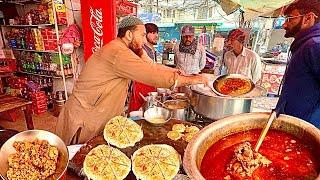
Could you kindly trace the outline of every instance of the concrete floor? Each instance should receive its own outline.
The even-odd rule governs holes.
[[[33,121],[35,129],[48,130],[46,131],[54,132],[56,126],[57,118],[52,115],[48,112],[45,113],[40,115],[33,115]],[[1,116],[0,117],[0,126],[1,126],[7,129],[13,129],[19,131],[19,132],[27,130],[26,124],[25,122],[24,113],[21,111],[17,111],[17,121],[13,122],[5,119]]]

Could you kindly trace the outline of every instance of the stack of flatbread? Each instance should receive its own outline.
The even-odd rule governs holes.
[[[178,173],[180,165],[180,156],[176,150],[172,147],[168,145],[162,144],[156,144],[154,145],[147,145],[139,149],[133,154],[132,159],[132,169],[137,179],[145,180],[162,179],[171,179]]]
[[[124,179],[129,173],[131,169],[131,162],[129,158],[123,153],[119,150],[115,148],[111,147],[107,145],[99,145],[90,151],[86,157],[84,161],[83,168],[84,172],[88,178],[88,179],[97,180],[101,180],[101,179],[105,180]]]
[[[134,146],[136,142],[139,142],[143,137],[143,132],[141,127],[135,122],[125,117],[119,116],[115,116],[117,117],[112,118],[106,125],[104,129],[104,139],[110,144],[115,146],[119,148],[124,148],[132,146]]]

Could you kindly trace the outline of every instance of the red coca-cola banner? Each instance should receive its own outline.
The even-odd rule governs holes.
[[[95,52],[100,49],[103,45],[109,42],[115,38],[116,26],[116,19],[115,21],[116,13],[116,0],[109,0],[105,1],[97,0],[81,0],[82,25],[83,36],[84,52],[84,57],[86,62],[90,56]]]
[[[125,16],[130,15],[137,16],[137,5],[123,0],[116,0],[116,14],[119,16]]]

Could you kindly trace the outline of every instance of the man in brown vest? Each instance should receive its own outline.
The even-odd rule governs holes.
[[[128,90],[128,85],[131,80],[138,81],[156,87],[170,88],[177,79],[178,86],[184,86],[192,84],[209,84],[208,79],[200,75],[187,77],[180,75],[178,70],[154,63],[150,59],[142,48],[146,32],[145,27],[142,21],[135,17],[130,16],[123,19],[119,24],[117,38],[104,46],[90,57],[76,83],[74,88],[73,93],[67,101],[59,116],[56,130],[56,134],[61,137],[66,144],[84,143],[102,131],[106,123],[112,118],[123,113]]]

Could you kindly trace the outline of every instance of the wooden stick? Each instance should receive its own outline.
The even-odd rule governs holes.
[[[272,124],[272,122],[276,119],[277,115],[276,111],[272,111],[271,115],[270,116],[266,125],[262,131],[259,138],[257,142],[254,150],[256,151],[254,152],[258,152],[258,151],[266,135]]]

